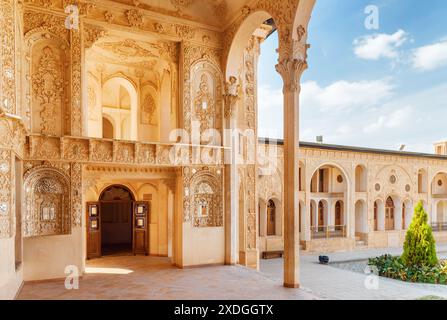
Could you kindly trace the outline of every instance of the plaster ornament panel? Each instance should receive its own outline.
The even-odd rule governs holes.
[[[192,206],[193,212],[190,214],[194,217],[193,224],[194,227],[219,227],[223,226],[223,217],[222,194],[221,186],[217,178],[207,174],[199,173],[192,177],[191,183],[192,199]]]
[[[157,119],[156,118],[156,109],[157,111],[156,103],[153,97],[150,93],[147,93],[144,98],[143,101],[141,108],[141,123],[147,125],[157,125],[158,123]]]
[[[194,0],[170,0],[171,3],[176,7],[188,7],[194,3]]]
[[[170,155],[172,146],[157,145],[156,148],[156,159],[158,164],[162,164],[166,165],[171,164]]]
[[[0,54],[0,69],[1,73],[0,78],[0,95],[1,107],[7,112],[13,114],[17,113],[16,106],[16,94],[15,90],[16,86],[15,78],[16,68],[16,58],[15,25],[14,21],[15,15],[15,1],[9,0],[3,0],[0,4],[0,27],[2,31]]]
[[[129,26],[134,27],[142,27],[144,22],[143,21],[143,14],[137,9],[126,10],[126,15]]]
[[[183,107],[184,128],[190,135],[191,131],[193,108],[193,102],[195,93],[198,88],[193,85],[193,79],[195,78],[201,79],[196,73],[194,67],[202,61],[206,61],[213,66],[219,65],[220,57],[220,52],[221,51],[204,47],[195,46],[190,43],[186,42],[183,47],[183,63],[184,67],[183,92]],[[217,100],[222,98],[222,92],[220,96]],[[200,80],[195,82],[201,83]],[[221,75],[219,79],[222,79]]]
[[[112,162],[113,160],[113,142],[109,141],[92,140],[90,144],[90,156],[92,161],[103,162]]]
[[[72,227],[81,227],[82,219],[82,211],[83,213],[82,206],[83,208],[82,199],[83,182],[82,173],[82,164],[78,163],[72,163],[70,167],[71,181],[71,192],[72,214]]]
[[[94,25],[88,24],[84,24],[83,26],[84,36],[83,40],[84,48],[91,48],[93,44],[101,38],[107,35],[108,33],[106,30],[100,27]]]
[[[65,100],[65,94],[64,90],[66,83],[64,73],[66,62],[64,47],[56,47],[46,41],[42,41],[34,44],[32,51],[32,65],[31,70],[33,99],[32,97],[33,123],[33,132],[47,135],[60,136],[62,133],[61,121],[62,123],[62,112]]]
[[[89,159],[89,142],[88,140],[78,139],[71,139],[69,140],[63,140],[62,144],[63,146],[63,155],[65,160],[69,160],[74,161],[72,160],[83,161],[88,161]]]
[[[10,148],[12,147],[12,143],[14,139],[14,132],[12,124],[5,118],[1,117],[3,118],[0,118],[0,135],[3,139],[0,139],[0,147],[6,148]]]
[[[82,88],[81,67],[82,62],[81,43],[81,34],[75,30],[71,30],[70,34],[71,50],[71,98],[70,102],[71,104],[71,108],[67,108],[65,118],[67,122],[66,124],[67,128],[70,128],[70,134],[73,136],[82,136],[82,103],[81,105],[82,97],[82,93],[81,86]]]
[[[68,42],[69,40],[69,30],[65,26],[65,18],[63,17],[41,12],[25,10],[24,15],[24,30],[25,38],[29,37],[30,33],[41,32],[45,31],[57,36],[61,37]]]
[[[13,159],[11,151],[3,149],[0,149],[0,161],[3,165],[3,170],[0,170],[0,239],[9,238],[13,235],[13,223],[12,219],[13,215],[11,209],[12,204],[12,200],[13,176],[12,163]]]
[[[71,198],[70,195],[70,182],[67,176],[58,170],[47,166],[42,166],[31,170],[26,173],[24,178],[25,200],[25,213],[23,221],[23,232],[24,237],[40,236],[62,234],[67,234],[71,232],[70,209]]]
[[[222,181],[222,172],[223,168],[221,166],[203,167],[197,167],[191,166],[182,168],[183,194],[183,218],[184,222],[191,222],[194,227],[214,227],[223,226]]]
[[[222,111],[223,107],[222,103],[223,96],[220,72],[210,63],[206,61],[200,61],[191,68],[192,72],[191,76],[192,80],[192,121],[198,121],[200,124],[200,129],[201,133],[208,129],[212,129],[221,130],[222,126]]]
[[[156,145],[142,144],[137,144],[136,148],[137,158],[138,163],[143,164],[153,164],[155,163]]]
[[[115,142],[114,143],[114,154],[115,160],[116,162],[129,163],[133,163],[134,161],[135,150],[134,149],[134,144],[129,143]]]
[[[195,36],[195,29],[194,29],[191,27],[184,25],[177,25],[175,28],[177,36],[182,39],[186,40],[190,40],[194,38]]]
[[[138,42],[132,39],[127,39],[117,42],[102,42],[97,44],[96,46],[102,49],[110,51],[120,59],[125,59],[131,57],[147,58],[150,57],[159,57],[159,53],[156,50],[153,45],[149,43],[145,43],[145,48]]]
[[[40,159],[56,160],[61,158],[61,148],[60,139],[56,137],[33,136],[29,136],[29,155],[31,158]]]

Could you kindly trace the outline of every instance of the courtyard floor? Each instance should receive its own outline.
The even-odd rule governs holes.
[[[25,283],[18,299],[133,299],[205,299],[218,300],[245,299],[249,300],[280,299],[306,300],[321,299],[415,299],[427,296],[438,296],[447,298],[447,286],[422,284],[412,284],[380,277],[378,289],[366,289],[365,284],[366,275],[359,272],[343,269],[330,264],[326,266],[318,264],[318,254],[302,254],[301,259],[301,289],[287,289],[282,287],[283,259],[261,260],[260,272],[237,266],[216,266],[199,268],[179,269],[172,266],[167,258],[130,256],[108,257],[88,261],[86,273],[80,281],[78,290],[66,290],[62,280]],[[366,250],[329,254],[331,263],[342,262],[349,266],[352,261],[361,260],[387,253],[400,254],[402,249],[383,249],[381,250]],[[439,257],[447,258],[447,245],[438,246]]]
[[[378,289],[369,289],[365,286],[366,274],[342,269],[338,267],[331,266],[331,263],[341,263],[348,264],[353,261],[366,260],[370,257],[375,257],[387,253],[395,255],[399,255],[403,252],[401,248],[389,248],[385,249],[375,249],[327,254],[330,259],[330,265],[322,265],[318,263],[318,254],[303,254],[300,259],[301,273],[301,286],[317,296],[321,299],[342,300],[409,300],[416,299],[428,296],[437,296],[447,298],[447,285],[415,284],[379,277],[379,282]],[[273,260],[261,260],[260,272],[272,279],[282,279],[283,273],[283,259],[275,259]],[[437,245],[438,257],[443,259],[447,258],[447,245]]]
[[[85,274],[79,282],[79,290],[66,290],[64,284],[64,280],[25,283],[17,299],[68,299],[72,300],[81,299],[103,299],[124,300],[128,299],[199,300],[235,300],[239,299],[254,300],[264,300],[286,299],[309,300],[318,298],[304,290],[292,290],[282,287],[282,280],[267,277],[261,273],[239,266],[213,266],[200,268],[180,269],[172,266],[167,258],[156,257],[130,256],[122,256],[118,257],[107,257],[88,261]]]

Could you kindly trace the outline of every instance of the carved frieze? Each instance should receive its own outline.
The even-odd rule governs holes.
[[[156,145],[144,144],[138,144],[136,150],[138,163],[143,164],[153,164],[155,163]]]
[[[113,149],[114,147],[114,160],[115,162],[128,163],[133,163],[135,155],[134,144],[119,142],[114,142]]]
[[[113,160],[113,142],[109,141],[105,141],[95,140],[96,141],[91,141],[90,146],[90,155],[91,161],[102,162],[112,162]]]
[[[89,142],[88,140],[80,139],[69,139],[71,140],[65,139],[67,140],[63,140],[63,154],[64,160],[77,161],[88,161],[89,159]]]

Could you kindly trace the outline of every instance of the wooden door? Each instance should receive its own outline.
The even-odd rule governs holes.
[[[133,255],[141,254],[148,255],[149,253],[149,246],[148,242],[149,236],[149,226],[148,228],[149,220],[149,202],[142,201],[138,201],[133,203]]]
[[[386,204],[385,213],[385,229],[388,230],[394,230],[394,214],[395,208],[393,200],[390,198],[389,197]]]
[[[102,253],[101,252],[101,215],[100,202],[87,202],[87,217],[86,221],[87,221],[86,225],[87,231],[87,259],[89,259],[101,257]]]
[[[405,204],[403,204],[402,211],[402,230],[405,230],[406,228],[406,220],[405,222],[406,209]]]
[[[267,235],[270,236],[275,235],[276,231],[276,208],[274,203],[271,199],[268,203],[267,210]]]

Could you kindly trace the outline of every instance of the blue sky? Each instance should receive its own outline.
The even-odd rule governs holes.
[[[314,141],[316,135],[323,135],[325,142],[330,143],[391,149],[396,149],[404,143],[407,151],[432,152],[434,142],[447,139],[447,0],[418,1],[414,0],[383,0],[379,1],[349,0],[317,0],[309,28],[308,41],[311,45],[308,58],[309,68],[303,76],[300,103],[300,140]],[[282,99],[281,95],[282,81],[274,69],[277,59],[276,49],[278,45],[276,33],[262,44],[259,65],[258,99],[259,111],[259,136],[282,138]],[[368,15],[363,12],[368,5],[375,5],[379,10],[379,30],[368,30],[363,23]]]

